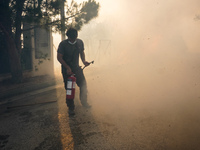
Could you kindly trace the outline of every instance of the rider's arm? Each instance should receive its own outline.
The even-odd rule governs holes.
[[[67,70],[67,74],[71,74],[71,67],[70,69],[69,65],[67,65],[65,61],[63,59],[63,55],[61,53],[57,53],[57,59]]]
[[[80,56],[82,61],[85,66],[88,66],[89,64],[90,63],[85,60],[85,54],[83,50],[81,53],[80,51]]]

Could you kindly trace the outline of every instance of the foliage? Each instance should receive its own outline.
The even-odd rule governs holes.
[[[1,12],[0,11],[1,15],[6,13],[9,18],[11,23],[12,31],[15,35],[17,28],[18,24],[22,24],[23,22],[32,23],[35,25],[33,28],[38,27],[49,29],[49,26],[51,26],[53,31],[56,32],[62,31],[61,30],[60,9],[62,4],[61,1],[63,0],[2,0],[3,5],[1,5],[1,6],[9,4],[9,8]],[[92,19],[98,16],[99,6],[100,8],[99,3],[98,3],[94,0],[90,0],[83,2],[79,4],[73,0],[70,2],[69,6],[66,0],[65,5],[65,11],[66,9],[65,18],[65,29],[72,26],[76,28],[78,30],[80,30],[83,25],[87,23]],[[19,15],[17,18],[18,12],[21,12],[21,22],[19,22]],[[3,25],[6,25],[5,20],[6,19],[2,20],[1,20]],[[23,26],[20,25],[21,29],[20,29],[23,33]],[[30,29],[25,29],[28,30]]]
[[[60,10],[61,4],[61,0],[36,0],[34,1],[30,0],[26,0],[24,4],[23,18],[23,22],[24,21],[31,23],[36,23],[37,25],[47,29],[49,29],[49,26],[51,26],[54,32],[57,32],[61,30]],[[83,25],[87,23],[92,19],[98,16],[99,7],[99,3],[98,3],[94,0],[89,0],[85,2],[79,4],[73,0],[72,0],[70,4],[68,6],[66,1],[65,6],[65,11],[66,9],[65,18],[65,29],[66,29],[70,26],[74,27],[78,30],[80,30]]]
[[[65,23],[68,25],[65,27],[71,26],[75,27],[78,30],[80,30],[83,25],[87,23],[92,19],[98,16],[99,4],[100,3],[98,3],[94,0],[89,0],[86,2],[84,2],[78,5],[74,0],[72,0],[71,5],[66,7],[67,11],[66,13],[68,17],[71,16],[75,16],[71,21]]]
[[[66,0],[0,0],[0,32],[2,32],[5,37],[6,41],[7,48],[9,56],[9,61],[13,80],[17,80],[19,83],[22,79],[22,69],[20,57],[21,50],[22,46],[21,45],[22,37],[21,35],[23,31],[32,29],[38,27],[47,28],[45,29],[50,29],[49,26],[55,32],[61,31],[60,9],[63,1]],[[65,20],[65,30],[70,26],[72,26],[80,30],[83,25],[89,22],[93,18],[97,17],[99,9],[99,4],[94,0],[89,0],[80,4],[78,4],[73,0],[69,6],[65,1],[65,7],[67,10]],[[23,22],[30,23],[34,26],[28,29],[23,29]]]

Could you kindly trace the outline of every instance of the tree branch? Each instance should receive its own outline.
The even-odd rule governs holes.
[[[7,37],[10,37],[9,34],[5,28],[0,21],[0,28]]]
[[[59,22],[60,21],[62,20],[56,20],[54,21],[53,21],[49,23],[38,25],[36,25],[33,27],[25,29],[22,30],[22,32],[31,30],[35,28],[41,27],[45,25],[45,26],[52,25]],[[70,18],[75,17],[75,16],[80,14],[85,12],[80,12],[78,13],[77,13],[73,15],[66,18],[64,19],[67,20]]]

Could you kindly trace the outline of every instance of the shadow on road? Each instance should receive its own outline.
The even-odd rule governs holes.
[[[76,95],[77,93],[75,100],[75,111],[76,115],[71,117],[69,117],[69,125],[71,132],[73,140],[73,149],[77,150],[81,150],[96,149],[94,150],[108,149],[112,150],[113,149],[110,145],[106,140],[102,132],[99,128],[98,123],[93,116],[92,112],[93,108],[87,109],[81,106],[80,102],[79,101],[79,97],[77,96],[79,92],[77,90]]]
[[[32,96],[20,99],[3,105],[4,111],[1,112],[0,117],[0,149],[17,149],[24,150],[31,149],[35,150],[46,149],[59,150],[63,148],[62,142],[61,141],[61,137],[59,125],[58,110],[58,106],[57,102],[52,102],[57,100],[57,90],[52,90],[47,92]]]

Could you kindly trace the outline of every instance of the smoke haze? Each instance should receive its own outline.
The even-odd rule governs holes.
[[[85,51],[87,60],[91,62],[94,58],[95,63],[84,70],[87,79],[89,95],[89,101],[93,106],[93,112],[95,117],[98,121],[114,123],[119,130],[119,135],[115,134],[113,138],[118,135],[123,142],[133,139],[133,143],[142,145],[143,148],[154,149],[160,149],[156,145],[162,145],[161,149],[199,149],[200,129],[199,125],[200,121],[199,109],[200,103],[200,51],[199,47],[200,27],[200,21],[197,16],[200,14],[200,0],[155,0],[114,0],[106,1],[100,1],[101,8],[99,17],[87,25],[83,27],[79,35],[85,44]],[[121,141],[116,140],[116,144]],[[155,143],[153,147],[151,143]]]

